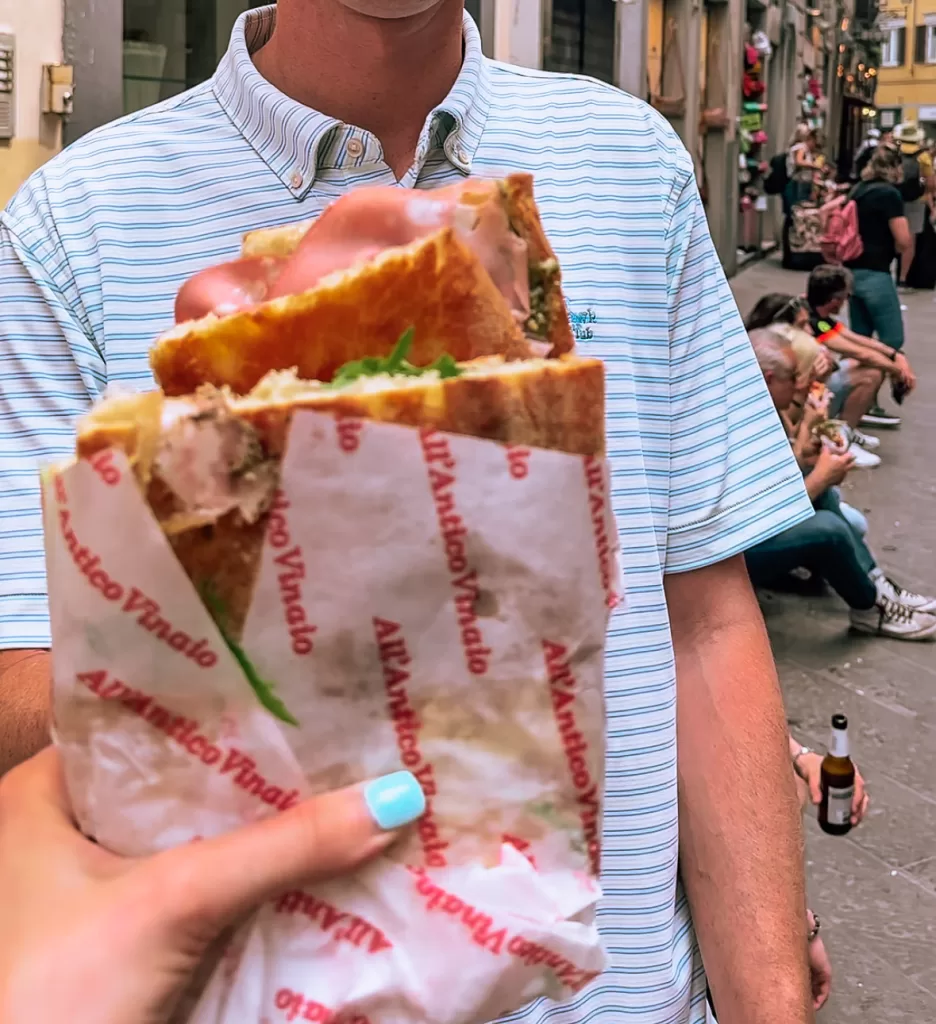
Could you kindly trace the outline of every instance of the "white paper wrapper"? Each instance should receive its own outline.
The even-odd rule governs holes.
[[[595,922],[604,750],[603,655],[607,614],[619,590],[604,463],[549,451],[512,449],[487,441],[306,412],[296,414],[241,647],[300,724],[279,722],[260,704],[153,517],[121,455],[113,453],[44,476],[44,508],[53,638],[55,732],[80,826],[102,844],[123,854],[147,854],[286,809],[308,795],[407,767],[423,782],[429,809],[409,839],[353,878],[285,894],[244,925],[202,994],[191,1018],[199,1024],[305,1020],[367,1024],[458,1024],[488,1020],[542,995],[568,999],[604,968]]]

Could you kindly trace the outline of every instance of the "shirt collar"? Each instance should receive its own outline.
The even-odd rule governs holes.
[[[229,47],[211,81],[216,98],[238,131],[270,169],[297,198],[305,196],[322,170],[339,167],[351,170],[378,163],[382,158],[379,142],[369,134],[292,100],[262,78],[250,56],[270,38],[275,22],[275,5],[247,11],[236,20]],[[430,152],[440,148],[451,165],[468,175],[482,135],[490,103],[490,70],[481,50],[480,32],[467,12],[463,22],[464,58],[460,73],[447,97],[428,115],[416,150],[414,181]]]

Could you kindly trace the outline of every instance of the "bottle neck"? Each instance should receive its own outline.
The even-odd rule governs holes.
[[[849,748],[848,733],[847,729],[842,729],[832,728],[831,733],[831,740],[829,752],[833,757],[846,758],[849,756]]]

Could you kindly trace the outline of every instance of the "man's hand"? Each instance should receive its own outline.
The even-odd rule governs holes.
[[[0,778],[11,768],[25,760],[48,744],[51,697],[51,660],[48,652],[40,650],[0,650]]]
[[[831,393],[826,389],[820,397],[810,394],[806,398],[803,415],[804,429],[811,431],[814,427],[828,418],[828,411],[831,398]]]
[[[839,454],[835,453],[826,446],[822,444],[814,467],[805,480],[806,489],[810,499],[814,501],[831,486],[836,486],[843,481],[854,464],[855,457],[847,452]]]
[[[811,370],[811,376],[813,381],[824,381],[834,370],[837,366],[836,361],[830,356],[828,351],[825,346],[821,346],[813,363]]]
[[[416,779],[404,771],[373,783],[319,796],[279,815],[218,838],[197,842],[145,859],[129,859],[114,855],[84,838],[72,824],[57,753],[50,748],[8,774],[0,784],[0,1020],[10,1023],[62,1020],[77,1024],[159,1024],[170,1019],[203,955],[225,930],[265,901],[289,889],[347,872],[386,849],[398,833],[380,828],[377,818],[393,830],[420,816],[426,804]]]
[[[823,756],[815,751],[798,755],[794,761],[794,770],[807,786],[810,800],[817,807],[821,801],[821,768]],[[851,825],[856,826],[862,821],[868,809],[869,799],[864,780],[856,765],[854,791],[851,813]]]
[[[722,563],[664,579],[676,658],[680,868],[720,1024],[811,1024],[813,1013],[808,971],[801,825],[780,691],[763,622],[740,555]],[[751,957],[753,935],[757,946],[756,966]]]
[[[907,388],[908,393],[916,387],[917,379],[907,359],[902,353],[898,352],[895,356],[893,363],[894,367],[895,375]]]
[[[832,968],[822,938],[817,935],[808,945],[811,987],[813,1000],[813,1007],[817,1011],[823,1007],[830,995],[832,978]]]

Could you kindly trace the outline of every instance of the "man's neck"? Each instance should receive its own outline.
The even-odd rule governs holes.
[[[258,71],[274,86],[297,102],[374,134],[382,144],[387,163],[399,179],[411,165],[421,129],[429,112],[445,98],[457,78],[462,62],[462,0],[443,0],[423,14],[401,19],[377,19],[357,14],[335,0],[279,0],[275,30],[266,45],[253,58]]]

